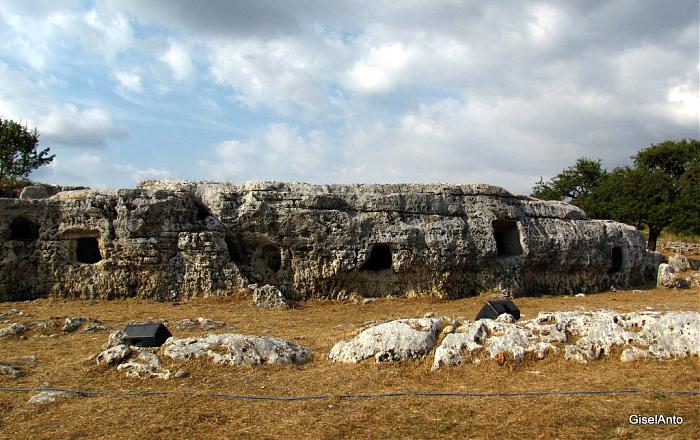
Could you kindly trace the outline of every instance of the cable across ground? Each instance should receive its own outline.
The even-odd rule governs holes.
[[[603,395],[652,393],[683,395],[700,395],[700,391],[676,390],[645,390],[633,389],[611,390],[549,391],[497,392],[486,393],[480,392],[416,392],[412,391],[379,393],[350,393],[292,396],[267,396],[226,393],[217,393],[193,391],[118,391],[84,390],[65,388],[46,387],[34,388],[14,388],[2,387],[0,392],[59,392],[84,396],[132,397],[137,396],[181,396],[204,397],[225,398],[251,400],[284,401],[296,401],[330,399],[362,399],[400,397],[460,397],[464,398],[479,397],[499,397],[503,398],[518,397]]]

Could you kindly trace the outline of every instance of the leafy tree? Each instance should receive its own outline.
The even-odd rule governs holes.
[[[577,160],[576,164],[564,170],[548,182],[544,182],[542,176],[533,189],[532,196],[544,200],[556,200],[568,202],[580,207],[586,211],[595,209],[589,202],[591,193],[595,190],[602,178],[606,175],[606,171],[602,166],[600,160],[594,160],[582,157]]]
[[[582,208],[593,218],[608,218],[649,229],[648,249],[655,250],[658,237],[665,228],[678,232],[700,233],[700,141],[683,139],[679,141],[667,141],[652,145],[633,156],[635,165],[615,168],[612,172],[605,171],[598,162],[581,157],[573,167],[567,168],[549,182],[539,181],[533,189],[533,197],[567,201]]]
[[[27,127],[13,121],[0,118],[0,180],[13,180],[26,177],[33,170],[52,161],[55,155],[49,155],[49,147],[38,151],[39,134],[36,129],[29,130]]]

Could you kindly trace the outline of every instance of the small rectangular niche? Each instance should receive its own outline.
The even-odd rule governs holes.
[[[495,242],[496,242],[497,254],[500,257],[505,257],[521,255],[523,253],[520,241],[520,236],[517,221],[513,220],[494,220],[492,224]]]
[[[610,266],[608,272],[609,275],[617,274],[622,270],[623,262],[623,253],[621,247],[616,246],[611,249],[611,259]]]
[[[99,242],[100,235],[98,231],[91,232],[71,233],[70,234],[71,247],[74,261],[83,264],[94,264],[102,260]]]

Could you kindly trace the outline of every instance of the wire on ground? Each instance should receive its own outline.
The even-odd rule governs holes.
[[[461,397],[466,398],[477,397],[506,397],[570,396],[631,394],[654,393],[684,395],[700,395],[700,391],[670,390],[640,390],[636,389],[608,390],[560,391],[505,392],[485,393],[443,392],[401,392],[379,393],[353,393],[298,396],[266,396],[225,393],[212,393],[192,391],[92,391],[63,388],[44,387],[40,388],[12,388],[2,387],[0,392],[59,392],[89,397],[94,396],[128,397],[139,396],[181,396],[227,398],[253,400],[282,401],[294,401],[332,399],[357,399],[403,397]]]

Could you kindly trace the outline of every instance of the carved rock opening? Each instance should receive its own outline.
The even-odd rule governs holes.
[[[521,255],[523,251],[520,242],[520,234],[518,228],[517,221],[513,220],[494,220],[492,224],[493,228],[494,237],[496,244],[498,257],[504,257]]]
[[[609,271],[608,269],[608,274],[615,274],[621,271],[623,264],[623,253],[621,247],[616,246],[611,249],[611,265]]]
[[[271,244],[263,246],[262,250],[261,257],[267,268],[274,272],[278,272],[281,267],[281,252],[280,248]]]
[[[93,264],[102,260],[99,246],[98,237],[94,236],[90,236],[88,237],[81,237],[75,238],[75,260],[80,263],[89,264]]]
[[[23,217],[18,217],[11,222],[10,229],[10,240],[25,241],[36,241],[39,237],[39,229],[37,225],[31,221]]]
[[[362,266],[361,270],[366,271],[382,271],[391,269],[392,265],[392,255],[390,247],[385,244],[377,244],[372,247],[368,258]]]

